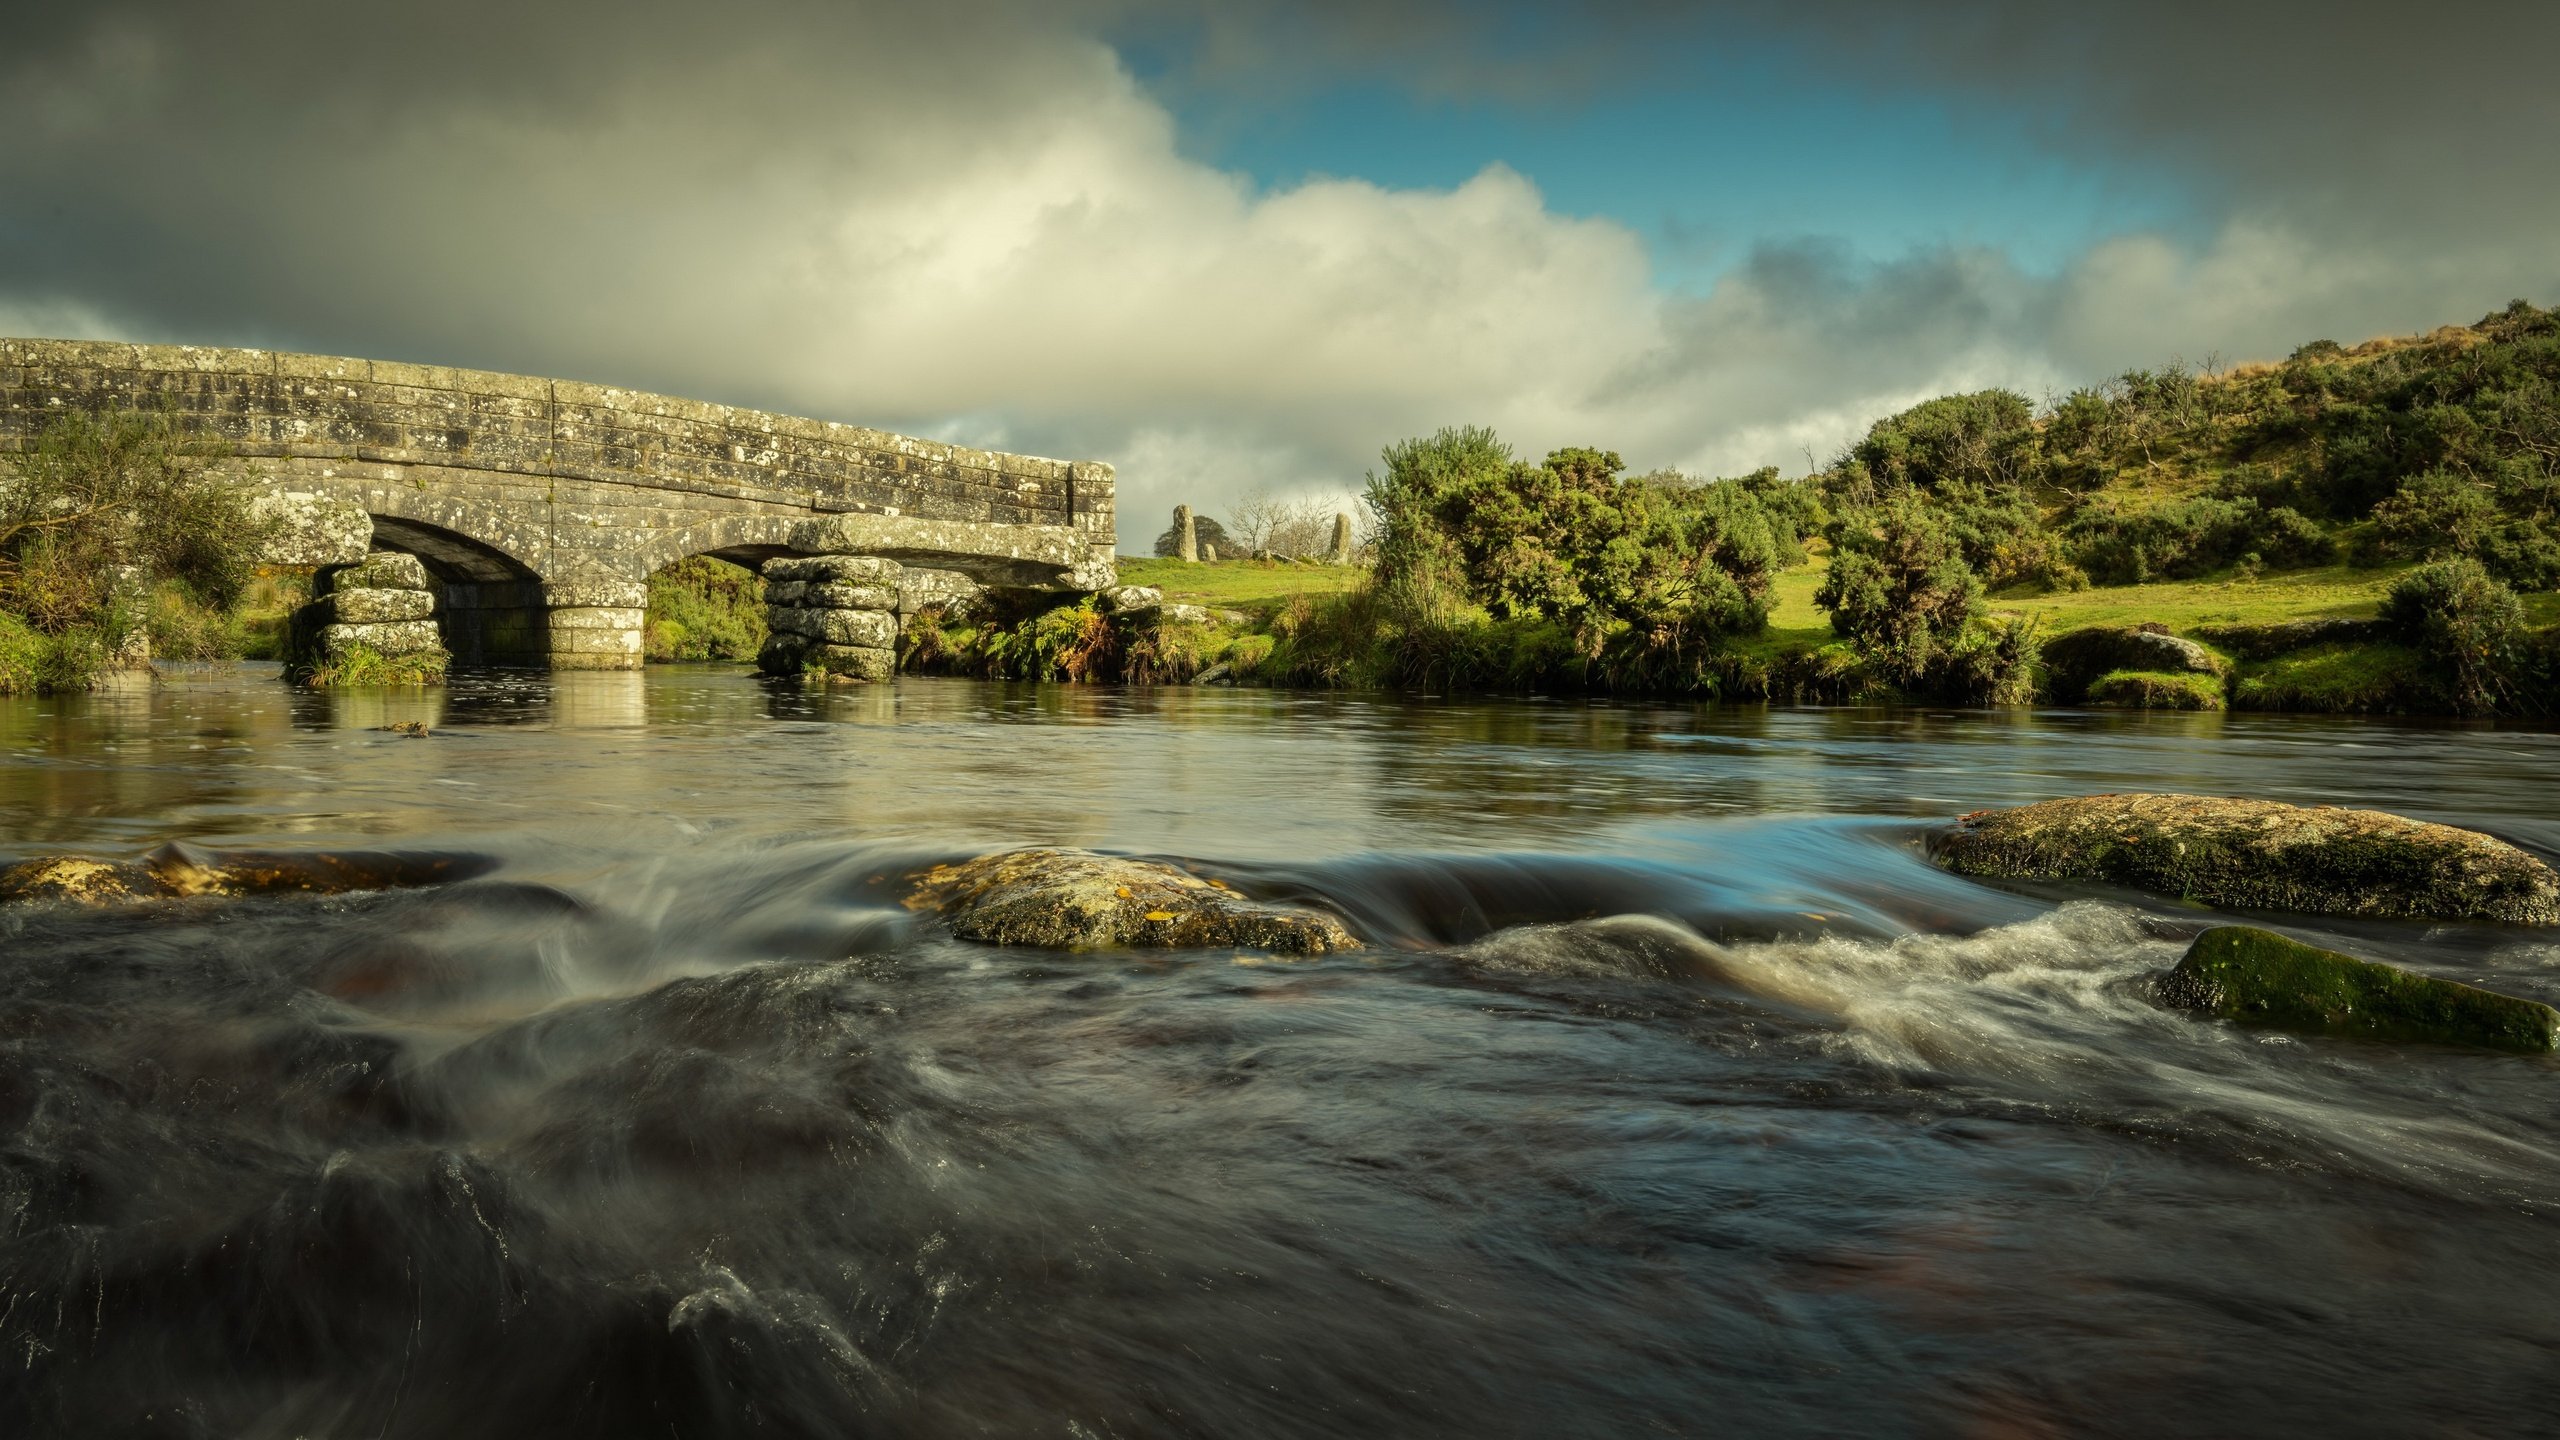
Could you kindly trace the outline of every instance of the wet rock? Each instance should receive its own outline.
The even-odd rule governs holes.
[[[2156,891],[2219,906],[2325,914],[2497,921],[2538,925],[2560,924],[2560,879],[2546,863],[2492,836],[2373,811],[2170,794],[2107,794],[1970,814],[1931,841],[1937,860],[1958,873],[1993,878],[2101,881]]]
[[[197,896],[235,896],[287,892],[334,893],[431,885],[470,878],[491,869],[493,863],[478,857],[447,855],[405,855],[367,852],[290,854],[252,852],[216,853],[172,842],[135,861],[109,861],[67,856],[33,858],[0,870],[0,904],[51,901],[96,905]]]
[[[2090,627],[2054,637],[2042,647],[2041,658],[2047,670],[2048,687],[2057,703],[2078,704],[2099,678],[2118,671],[2220,675],[2225,668],[2219,658],[2199,643],[2166,633],[2165,628],[2147,627]]]
[[[2238,1023],[2312,1034],[2547,1053],[2560,1043],[2560,1012],[2551,1006],[2336,953],[2255,928],[2232,926],[2205,931],[2160,983],[2158,996],[2171,1007],[2209,1013]]]
[[[1234,892],[1222,882],[1198,877],[1174,866],[1068,849],[1028,849],[985,856],[957,865],[937,866],[918,876],[907,907],[939,912],[962,937],[1003,944],[1075,949],[1120,946],[1155,948],[1241,948],[1310,955],[1358,947],[1361,942],[1333,915],[1309,908],[1254,901]]]
[[[2160,710],[2210,711],[2226,709],[2226,700],[2220,676],[2187,672],[2151,672],[2120,670],[2106,673],[2088,686],[2082,700],[2091,707]]]

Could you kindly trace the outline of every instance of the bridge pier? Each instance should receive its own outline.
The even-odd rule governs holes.
[[[541,587],[548,614],[550,667],[556,670],[637,670],[643,666],[646,589],[644,582],[616,580],[549,581]]]

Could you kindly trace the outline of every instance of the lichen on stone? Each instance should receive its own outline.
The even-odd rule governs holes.
[[[957,864],[937,865],[917,875],[905,903],[910,909],[938,913],[965,939],[1058,949],[1223,947],[1311,955],[1359,947],[1360,942],[1336,917],[1317,909],[1248,899],[1220,880],[1204,878],[1172,865],[1069,849],[1026,849],[988,855]]]
[[[2106,794],[1969,814],[1930,841],[1936,859],[1958,873],[1988,878],[2099,881],[2155,891],[2218,906],[2324,914],[2492,921],[2537,925],[2560,923],[2560,876],[2539,859],[2504,841],[2473,831],[2371,811],[2174,794]]]

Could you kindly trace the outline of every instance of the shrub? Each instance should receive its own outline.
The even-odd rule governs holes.
[[[1765,625],[1767,590],[1778,568],[1801,556],[1802,503],[1765,500],[1776,472],[1699,485],[1674,474],[1621,478],[1623,464],[1615,453],[1579,448],[1557,450],[1536,466],[1518,462],[1487,430],[1457,429],[1387,448],[1385,474],[1370,476],[1368,502],[1381,521],[1376,582],[1384,611],[1409,646],[1451,629],[1467,606],[1480,606],[1496,619],[1545,622],[1561,628],[1581,657],[1595,659],[1632,628],[1654,649],[1694,650],[1730,634],[1755,633]]]
[[[1835,470],[1847,478],[1850,490],[1873,494],[1905,486],[1933,489],[1955,483],[2001,490],[2015,486],[2026,477],[2036,454],[2038,440],[2032,405],[2022,396],[2003,389],[1935,398],[1875,422]]]
[[[2397,579],[2385,597],[2381,617],[2396,635],[2424,658],[2425,667],[2443,683],[2453,708],[2464,714],[2492,714],[2511,698],[2524,635],[2523,609],[2516,595],[2475,560],[2463,558],[2422,565]]]
[[[152,619],[155,591],[175,590],[180,607],[220,613],[237,604],[274,525],[255,510],[249,485],[215,472],[220,447],[184,437],[166,413],[118,411],[95,414],[71,411],[56,419],[0,475],[0,608],[49,641],[36,684],[49,689],[83,686]],[[200,639],[201,625],[174,608],[165,612],[185,644]]]
[[[2335,559],[2335,542],[2313,522],[2290,508],[2263,509],[2255,500],[2198,496],[2128,514],[2110,505],[2085,506],[2064,530],[2074,561],[2100,584],[2142,584],[2156,580],[2194,578],[2239,562],[2254,553],[2265,566],[2296,567],[2327,563]]]
[[[1903,490],[1876,509],[1844,515],[1834,526],[1832,564],[1816,594],[1816,603],[1829,612],[1832,631],[1851,642],[1890,684],[1919,686],[1938,669],[1980,610],[1981,587],[1948,523],[1911,490]]]
[[[2472,557],[2499,579],[2534,589],[2545,589],[2560,581],[2560,543],[2546,499],[2528,479],[2503,486],[2438,468],[2411,478],[2373,510],[2375,558],[2433,560]]]
[[[649,662],[754,660],[768,636],[764,581],[754,571],[702,554],[663,567],[648,577],[644,656]]]

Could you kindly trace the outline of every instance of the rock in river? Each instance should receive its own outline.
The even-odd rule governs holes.
[[[491,861],[474,856],[351,852],[300,854],[256,853],[210,853],[172,842],[135,861],[107,861],[71,856],[38,857],[0,869],[0,903],[52,900],[94,905],[197,896],[229,896],[296,891],[326,893],[433,885],[470,878],[494,868]]]
[[[1960,874],[1996,878],[2103,881],[2156,891],[2219,906],[2326,914],[2495,921],[2540,925],[2560,923],[2560,875],[2532,855],[2485,834],[2378,812],[2173,794],[2108,794],[1974,813],[1932,840],[1937,859]]]
[[[1337,918],[1319,910],[1250,900],[1217,881],[1194,876],[1172,865],[1067,849],[1027,849],[984,856],[961,864],[937,866],[919,875],[906,903],[910,909],[938,911],[962,937],[998,943],[1064,949],[1118,946],[1157,948],[1242,948],[1310,955],[1357,947],[1360,943]]]
[[[2464,1045],[2538,1053],[2560,1044],[2560,1012],[2546,1005],[2323,950],[2259,928],[2228,926],[2205,931],[2160,984],[2161,1001],[2178,1008],[2205,1011],[2236,1022],[2307,1033],[2414,1042]]]

